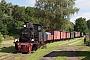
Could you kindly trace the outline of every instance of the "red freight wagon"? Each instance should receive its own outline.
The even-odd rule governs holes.
[[[66,32],[61,32],[61,39],[66,39]]]
[[[55,30],[46,30],[46,32],[50,32],[52,36],[54,33],[53,31]]]
[[[56,37],[56,40],[60,40],[60,31],[53,31],[55,32],[54,36]]]
[[[51,35],[51,40],[55,40],[53,38],[53,35]]]
[[[53,40],[60,40],[60,31],[50,30],[46,30],[46,32],[50,32],[51,34],[52,36],[53,34]]]
[[[70,32],[66,32],[66,38],[69,39],[70,39]]]
[[[53,35],[54,37],[54,33],[53,30],[46,30],[46,32],[50,32],[51,34],[51,40],[54,40]]]
[[[48,40],[52,40],[52,35],[48,34],[46,36],[47,41]]]
[[[54,40],[60,40],[60,31],[54,31]]]
[[[53,35],[52,36],[50,32],[45,32],[46,34],[46,39],[49,40],[54,40],[52,38],[54,37],[52,37]]]
[[[77,36],[80,37],[80,32],[77,32]]]

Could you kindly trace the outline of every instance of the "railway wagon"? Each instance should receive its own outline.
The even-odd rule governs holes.
[[[51,37],[51,40],[49,41],[53,41],[54,39],[54,34],[53,30],[46,30],[46,32],[50,32],[52,34],[48,37]]]
[[[81,33],[80,31],[80,37],[83,37],[84,36],[82,31]]]
[[[46,32],[50,32],[53,38],[52,37],[52,41],[55,40],[53,41],[60,40],[60,31],[54,30],[46,30]]]
[[[66,37],[66,32],[61,31],[60,37],[63,41],[64,40],[68,37]]]
[[[80,37],[80,32],[77,32],[77,37],[81,38]]]
[[[70,39],[70,32],[66,32],[66,38],[69,39]]]
[[[74,34],[74,38],[77,38],[78,36],[77,32],[75,30]]]
[[[50,32],[46,32],[45,31],[46,35],[47,42],[49,42],[53,40],[53,34],[52,36]]]
[[[70,32],[70,38],[73,39],[74,37],[74,32]]]
[[[54,31],[54,40],[57,40],[55,41],[60,40],[60,31]]]

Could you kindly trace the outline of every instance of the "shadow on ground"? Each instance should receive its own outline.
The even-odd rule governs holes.
[[[4,47],[0,48],[0,52],[5,53],[12,53],[16,51],[14,46],[9,46],[11,47]]]
[[[64,56],[71,57],[84,57],[82,56],[86,57],[81,60],[89,60],[90,58],[90,52],[88,51],[53,51],[48,54],[42,57],[59,57],[60,55],[60,57]]]

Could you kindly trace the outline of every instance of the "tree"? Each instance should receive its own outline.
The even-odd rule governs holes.
[[[88,20],[87,21],[87,25],[90,30],[90,19]]]
[[[75,24],[75,28],[74,29],[75,31],[84,32],[84,33],[88,32],[87,21],[86,23],[86,18],[79,17],[81,18],[76,19]]]
[[[0,19],[0,31],[3,35],[8,34],[7,25],[5,22],[6,22],[5,19],[6,21],[5,17],[4,19]]]
[[[71,22],[70,23],[69,31],[74,31],[74,24],[75,23]]]
[[[69,20],[70,19],[70,15],[72,15],[79,11],[79,9],[75,7],[74,8],[75,2],[75,0],[36,0],[36,8],[38,8],[45,11],[46,17],[45,15],[45,20],[49,22],[50,20],[51,24],[48,25],[56,26],[53,28],[56,29],[58,28],[58,30],[62,29],[63,26],[64,28],[63,24],[65,24],[64,20]],[[52,16],[52,18],[48,18],[51,16]],[[47,25],[46,23],[45,25]],[[43,19],[43,21],[44,21],[44,20]]]
[[[0,6],[0,18],[4,17],[3,16],[2,8],[1,7],[1,3]]]
[[[3,13],[6,13],[7,11],[6,5],[7,6],[6,0],[1,0],[1,3],[0,4],[2,8]]]
[[[37,23],[35,17],[35,13],[36,15],[35,10],[35,9],[31,7],[26,7],[25,11],[26,15],[26,20],[32,22],[33,23]]]
[[[27,15],[32,16],[30,17],[34,17],[35,9],[31,7],[26,7],[25,11]]]
[[[25,7],[20,7],[17,5],[15,5],[13,9],[12,15],[15,20],[24,21],[26,20]]]
[[[6,0],[1,0],[0,7],[1,5],[2,10],[3,14],[4,12],[3,17],[7,17],[12,15],[12,11],[13,7],[12,3],[7,3]]]

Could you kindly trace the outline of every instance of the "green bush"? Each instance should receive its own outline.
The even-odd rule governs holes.
[[[10,40],[14,39],[14,36],[7,35],[3,35],[5,41],[6,40]]]
[[[7,38],[9,38],[9,35],[4,35],[5,40]]]
[[[13,39],[14,37],[13,36],[9,36],[9,38]]]

